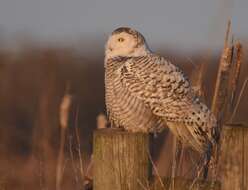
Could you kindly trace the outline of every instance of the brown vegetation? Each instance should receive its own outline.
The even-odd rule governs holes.
[[[100,112],[104,111],[104,81],[103,56],[96,57],[92,55],[93,59],[88,59],[82,58],[78,52],[69,49],[55,48],[51,49],[47,48],[36,48],[26,48],[19,52],[8,52],[4,51],[0,52],[0,171],[0,189],[55,189],[56,175],[56,168],[58,159],[60,142],[60,131],[61,129],[59,119],[60,106],[65,90],[67,81],[70,81],[70,93],[73,97],[70,111],[68,128],[65,135],[64,157],[63,166],[64,174],[61,183],[62,189],[82,189],[82,172],[86,167],[90,157],[92,146],[92,133],[96,126],[96,117]],[[153,154],[154,160],[158,168],[159,175],[166,176],[170,176],[171,166],[170,148],[171,146],[170,134],[166,129],[154,142],[153,147],[156,147]],[[218,56],[212,56],[204,67],[204,75],[203,79],[206,101],[210,104],[213,93],[217,70]],[[166,56],[179,66],[189,75],[193,71],[194,66],[206,60],[204,54],[186,56],[167,52]],[[248,123],[246,115],[248,90],[244,90],[237,112],[233,119],[236,122]],[[247,55],[244,54],[243,64],[240,72],[241,79],[237,88],[239,93],[245,77],[248,72]],[[186,166],[182,175],[190,175]],[[191,56],[193,64],[186,58]],[[82,154],[77,154],[79,149]],[[235,96],[235,102],[239,97]],[[163,147],[167,147],[166,153]]]

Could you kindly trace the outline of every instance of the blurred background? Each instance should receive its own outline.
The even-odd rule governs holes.
[[[82,189],[82,177],[80,171],[80,158],[83,162],[84,168],[88,165],[92,150],[92,139],[93,131],[96,127],[96,118],[101,113],[105,113],[104,96],[104,70],[103,66],[104,54],[104,45],[110,33],[115,29],[121,26],[133,27],[139,31],[145,36],[150,47],[153,51],[166,57],[181,68],[189,77],[197,66],[203,62],[207,65],[203,81],[207,93],[206,102],[209,106],[211,101],[217,72],[217,68],[224,42],[224,38],[228,19],[232,20],[232,31],[234,39],[238,39],[243,44],[243,62],[238,89],[240,90],[243,82],[248,73],[247,57],[248,41],[248,27],[247,23],[248,13],[248,1],[244,0],[172,0],[138,1],[128,0],[122,1],[114,0],[0,0],[0,189],[55,189],[56,167],[61,139],[60,112],[60,105],[65,92],[72,96],[69,114],[68,128],[65,135],[65,155],[63,169],[64,174],[63,189]],[[161,175],[170,175],[170,140],[171,136],[166,129],[154,142],[154,158]],[[243,94],[235,119],[238,123],[248,123],[246,111],[248,107],[247,99],[248,95],[247,88]],[[78,154],[80,148],[82,159]]]

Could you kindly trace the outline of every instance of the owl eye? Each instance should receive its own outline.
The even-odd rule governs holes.
[[[124,38],[118,38],[118,42],[123,42],[124,40]]]

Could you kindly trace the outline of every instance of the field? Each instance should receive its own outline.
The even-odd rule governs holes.
[[[68,91],[72,96],[69,112],[69,123],[65,133],[65,153],[62,169],[63,173],[62,189],[83,189],[84,172],[89,163],[92,151],[92,135],[97,126],[96,119],[100,113],[105,113],[104,96],[104,81],[103,48],[101,53],[97,52],[90,55],[85,55],[78,50],[70,48],[55,47],[51,48],[40,48],[33,46],[21,48],[17,51],[0,50],[0,190],[15,189],[21,190],[38,189],[55,189],[56,179],[56,170],[61,139],[60,110],[61,101],[66,91],[66,86],[70,86]],[[189,76],[199,64],[205,62],[207,66],[204,73],[204,88],[206,92],[206,101],[209,106],[213,93],[221,50],[210,55],[207,51],[200,51],[193,54],[181,54],[175,51],[161,50],[160,54],[168,58],[177,65]],[[153,149],[153,158],[161,176],[171,176],[171,150],[172,137],[167,129],[154,140]],[[248,86],[242,95],[234,123],[248,124],[247,112],[248,106]],[[239,92],[248,73],[248,65],[247,44],[244,44],[244,55],[238,87]],[[194,174],[188,171],[186,162],[182,175],[188,177]]]

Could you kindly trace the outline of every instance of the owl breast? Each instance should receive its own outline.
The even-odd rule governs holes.
[[[164,128],[164,124],[162,120],[152,113],[148,106],[141,100],[132,95],[121,81],[121,80],[118,74],[119,70],[117,65],[112,65],[111,63],[107,63],[105,74],[105,96],[106,106],[108,114],[109,119],[111,123],[112,127],[119,127],[129,131],[136,132],[154,132],[159,131]]]

